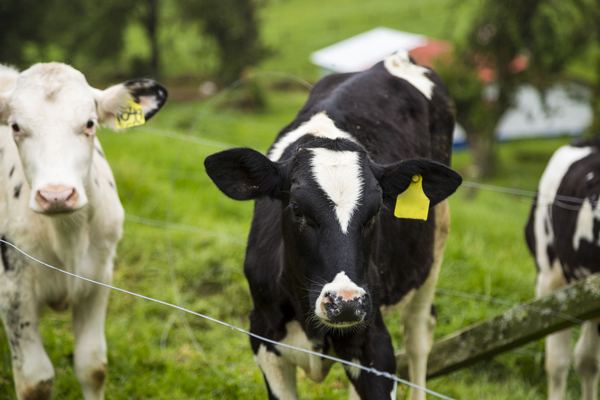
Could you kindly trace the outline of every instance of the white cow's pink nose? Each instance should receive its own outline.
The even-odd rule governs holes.
[[[73,211],[79,196],[75,188],[61,185],[50,185],[45,188],[38,191],[36,195],[36,201],[44,213],[64,213]]]

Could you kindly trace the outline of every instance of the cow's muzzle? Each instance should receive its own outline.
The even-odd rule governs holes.
[[[369,308],[369,303],[366,294],[359,295],[358,292],[346,297],[335,292],[325,293],[321,306],[324,316],[324,322],[331,325],[342,326],[348,326],[353,325],[364,320]]]
[[[35,200],[44,214],[52,214],[69,213],[74,211],[79,197],[78,193],[75,188],[61,185],[51,185],[37,191]]]

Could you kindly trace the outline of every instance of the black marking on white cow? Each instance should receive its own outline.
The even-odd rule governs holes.
[[[7,251],[8,253],[8,245],[3,241],[6,241],[6,236],[2,234],[1,240],[2,238],[2,242],[0,242],[0,249],[1,257],[5,272],[11,269],[11,266],[9,261]]]
[[[405,80],[391,75],[380,62],[366,72],[328,75],[315,85],[308,100],[295,119],[279,133],[270,153],[278,142],[320,113],[324,113],[346,137],[325,138],[307,134],[290,143],[274,161],[251,149],[231,149],[207,157],[205,164],[208,175],[225,194],[237,200],[256,199],[244,266],[254,304],[250,319],[252,333],[280,342],[288,335],[286,324],[296,320],[308,338],[325,353],[332,347],[338,357],[395,374],[395,362],[391,340],[379,309],[381,305],[396,305],[413,289],[420,288],[429,276],[432,267],[436,212],[431,207],[428,221],[401,219],[393,217],[396,196],[409,186],[413,175],[423,175],[423,187],[433,206],[453,193],[461,182],[460,176],[449,168],[454,122],[454,106],[442,81],[432,70],[427,75],[435,84],[431,101]],[[334,205],[318,183],[311,166],[317,152],[355,153],[363,188],[345,234],[332,209]],[[363,323],[347,330],[333,329],[316,320],[314,303],[324,285],[332,281],[341,270],[367,293],[368,311]],[[388,379],[361,372],[358,379],[348,374],[359,394],[368,399],[389,398],[393,383]],[[281,354],[275,346],[252,337],[249,341],[256,356],[264,345],[269,353]],[[276,398],[269,387],[269,398]]]
[[[95,149],[100,156],[105,159],[106,158],[105,155],[100,147],[96,146],[95,145]]]
[[[141,103],[143,97],[155,104],[155,107],[148,110],[145,114],[145,119],[147,120],[154,116],[158,110],[160,110],[165,103],[168,97],[168,91],[164,86],[154,81],[147,79],[135,79],[124,82],[123,84],[137,103]]]
[[[22,186],[22,183],[18,183],[14,188],[14,198],[19,198]]]
[[[9,173],[9,178],[12,177],[13,174],[15,169],[15,165],[13,165],[10,170]]]

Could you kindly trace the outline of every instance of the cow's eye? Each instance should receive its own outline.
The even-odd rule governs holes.
[[[303,216],[302,212],[297,204],[293,203],[292,204],[292,210],[293,214],[297,217],[301,217]]]
[[[93,120],[89,120],[86,125],[87,128],[90,129],[94,126],[94,122]]]
[[[12,128],[14,132],[19,132],[20,130],[19,126],[17,125],[19,124],[13,123],[11,124],[11,128]]]

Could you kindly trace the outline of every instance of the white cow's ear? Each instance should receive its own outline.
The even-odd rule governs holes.
[[[140,105],[143,111],[146,121],[158,112],[166,102],[168,96],[168,92],[166,88],[157,82],[147,79],[134,79],[111,87],[103,91],[94,89],[97,108],[98,120],[100,124],[116,129],[115,117],[129,106],[131,100]]]
[[[9,115],[9,102],[12,92],[13,91],[8,91],[10,92],[0,92],[0,124],[4,124],[3,125],[7,124],[8,119]]]

